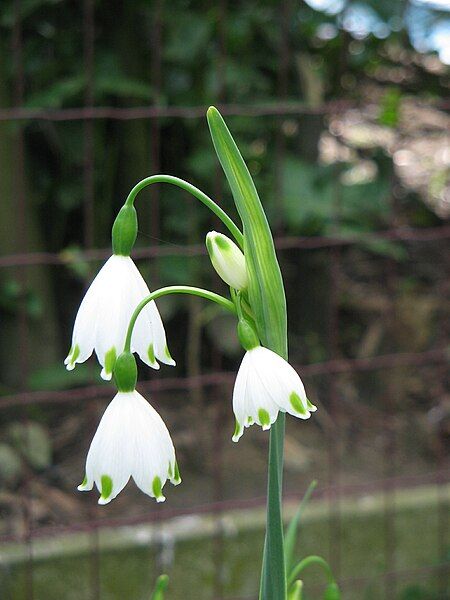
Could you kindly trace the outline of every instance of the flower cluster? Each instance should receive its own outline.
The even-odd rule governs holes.
[[[71,370],[89,358],[94,350],[102,367],[101,377],[109,381],[113,375],[118,391],[103,415],[88,452],[85,477],[78,489],[82,491],[92,490],[94,483],[100,493],[99,504],[107,504],[119,494],[131,477],[142,491],[159,502],[164,501],[163,488],[168,478],[175,486],[181,482],[173,444],[169,431],[159,414],[136,390],[137,368],[133,352],[137,353],[143,362],[155,369],[159,369],[159,361],[169,365],[176,365],[168,349],[164,327],[155,302],[146,302],[133,324],[128,350],[124,351],[127,344],[127,335],[133,313],[138,305],[149,296],[150,292],[142,276],[129,255],[137,234],[137,221],[134,207],[126,205],[121,209],[113,227],[113,254],[102,267],[84,296],[75,320],[71,348],[65,362],[67,370]]]
[[[192,294],[214,302],[237,316],[237,336],[244,353],[236,378],[232,398],[235,426],[232,440],[237,443],[246,429],[255,424],[270,432],[267,524],[260,592],[261,597],[293,598],[301,595],[302,581],[295,578],[307,564],[320,564],[327,569],[329,584],[324,595],[338,599],[339,590],[325,562],[318,556],[308,557],[293,567],[292,553],[284,549],[280,486],[285,412],[300,419],[308,419],[317,408],[309,400],[299,375],[287,361],[287,314],[283,281],[269,224],[250,174],[230,133],[218,111],[210,106],[207,116],[213,144],[231,189],[242,227],[238,227],[222,208],[199,189],[180,179],[169,175],[153,175],[135,184],[112,227],[112,255],[102,267],[85,294],[75,320],[71,347],[65,362],[68,371],[85,361],[95,352],[101,367],[101,378],[115,382],[117,392],[103,414],[87,454],[84,479],[77,490],[88,491],[96,487],[100,493],[99,504],[104,505],[116,498],[132,477],[138,488],[158,502],[165,501],[164,488],[167,481],[177,486],[181,481],[174,444],[164,421],[152,405],[136,390],[137,378],[136,353],[150,368],[159,369],[161,364],[176,365],[168,349],[164,327],[155,301],[168,293]],[[224,224],[235,241],[214,230],[206,235],[206,248],[215,271],[229,287],[229,298],[211,291],[186,285],[167,286],[151,292],[130,256],[137,234],[137,217],[134,204],[137,193],[150,183],[176,184],[193,195],[210,209]],[[154,596],[161,594],[168,580],[164,578],[155,588]]]
[[[87,291],[76,316],[71,348],[65,363],[68,370],[87,359],[94,350],[102,367],[101,375],[105,380],[114,376],[118,391],[104,413],[90,447],[87,458],[85,479],[77,489],[81,491],[91,490],[95,484],[100,493],[99,504],[106,504],[116,497],[131,477],[142,491],[160,502],[164,500],[162,489],[167,480],[176,485],[181,481],[172,440],[165,424],[157,412],[136,390],[137,369],[133,353],[137,353],[143,362],[156,369],[160,368],[157,361],[170,365],[176,365],[168,350],[164,327],[154,300],[147,302],[150,292],[144,280],[129,255],[113,254],[103,266]],[[242,308],[245,303],[248,278],[244,254],[232,240],[220,233],[210,232],[207,236],[206,243],[212,264],[219,275],[231,288],[239,318],[238,335],[241,344],[246,351],[237,375],[233,393],[233,409],[236,421],[233,441],[237,442],[247,427],[256,423],[266,430],[275,422],[280,411],[306,420],[316,408],[307,398],[301,379],[293,368],[279,355],[261,345],[254,326]],[[125,348],[129,324],[136,307],[140,310],[132,329],[129,350]]]
[[[238,441],[247,427],[257,424],[267,431],[276,420],[280,411],[306,420],[317,409],[308,399],[300,377],[284,358],[261,344],[257,322],[261,330],[261,313],[254,310],[259,295],[271,292],[255,282],[255,264],[264,264],[267,269],[262,272],[268,288],[278,276],[276,270],[269,271],[275,260],[270,258],[270,246],[247,260],[239,246],[225,235],[212,231],[206,237],[206,247],[213,266],[219,276],[230,286],[231,301],[206,290],[182,286],[161,289],[152,294],[130,256],[137,234],[137,218],[131,193],[114,222],[112,233],[113,254],[102,267],[84,296],[75,319],[71,347],[65,362],[68,371],[85,361],[95,352],[101,367],[101,377],[106,380],[114,379],[118,391],[104,413],[89,449],[84,480],[78,490],[91,490],[95,484],[100,493],[99,504],[106,504],[117,496],[131,477],[142,491],[158,501],[164,501],[163,488],[168,479],[175,485],[181,482],[172,440],[166,425],[152,406],[136,391],[137,369],[134,353],[146,364],[155,369],[161,368],[159,364],[176,365],[168,349],[164,327],[153,298],[169,292],[194,293],[219,302],[238,316],[237,334],[245,353],[236,378],[232,402],[236,423],[233,441]],[[234,224],[213,201],[207,199],[242,246],[243,235]],[[281,318],[270,322],[276,327],[284,322]],[[256,235],[256,247],[261,248],[261,238]]]

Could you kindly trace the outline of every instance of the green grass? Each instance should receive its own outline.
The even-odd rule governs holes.
[[[33,574],[34,600],[90,600],[93,583],[99,586],[101,600],[148,600],[155,578],[163,571],[170,575],[168,600],[209,599],[220,597],[257,597],[263,537],[262,521],[265,516],[260,509],[226,514],[222,520],[223,534],[221,539],[211,533],[217,530],[217,521],[210,517],[190,518],[171,523],[100,532],[98,563],[98,580],[95,579],[96,567],[89,549],[92,541],[87,534],[77,534],[54,540],[39,540],[34,544]],[[442,574],[438,569],[425,573],[409,573],[422,567],[438,567],[445,557],[439,555],[439,528],[443,526],[439,519],[437,489],[430,487],[395,493],[395,514],[392,519],[395,544],[394,564],[386,564],[384,499],[380,495],[342,502],[340,522],[330,520],[326,502],[314,502],[305,513],[298,542],[298,558],[314,553],[321,555],[335,563],[336,555],[330,556],[329,537],[330,527],[340,527],[340,545],[332,547],[333,553],[340,553],[341,579],[364,578],[366,582],[344,586],[344,600],[444,600]],[[0,587],[2,600],[26,600],[27,564],[21,546],[0,546]],[[304,577],[307,600],[320,599],[323,575],[313,567]],[[386,597],[385,571],[399,570],[403,573]],[[294,508],[291,504],[285,512],[292,513]],[[447,539],[447,559],[450,549],[450,543]]]

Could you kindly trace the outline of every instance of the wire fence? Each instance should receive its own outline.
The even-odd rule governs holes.
[[[445,327],[437,336],[434,346],[418,352],[399,351],[367,357],[342,356],[339,337],[343,328],[340,298],[345,287],[346,249],[356,247],[362,240],[354,237],[302,237],[284,235],[283,222],[275,223],[276,245],[282,262],[294,252],[296,262],[301,262],[305,252],[326,252],[328,268],[328,313],[322,316],[326,324],[328,357],[296,366],[306,382],[318,382],[319,400],[327,415],[314,439],[326,449],[317,498],[328,501],[327,554],[344,590],[364,590],[371,577],[350,577],[342,572],[345,531],[343,512],[347,498],[380,493],[384,499],[381,522],[382,536],[383,588],[375,598],[397,599],[403,580],[416,581],[431,574],[437,579],[436,598],[448,598],[448,487],[450,476],[445,446],[438,445],[432,460],[433,468],[403,463],[405,448],[398,420],[403,414],[395,399],[398,394],[398,378],[387,378],[383,409],[342,398],[342,381],[362,376],[383,378],[391,372],[431,371],[435,380],[430,403],[445,393],[444,382],[448,353]],[[11,45],[15,75],[13,107],[0,109],[0,120],[17,124],[18,132],[13,150],[15,174],[12,193],[17,209],[16,249],[15,253],[0,257],[0,270],[15,269],[22,286],[26,290],[30,270],[39,265],[52,269],[66,268],[74,261],[95,261],[107,257],[110,250],[94,248],[95,162],[94,127],[96,121],[142,119],[151,123],[151,158],[147,173],[159,173],[161,162],[161,119],[203,119],[207,107],[163,107],[157,106],[118,108],[94,106],[95,20],[93,0],[84,0],[82,13],[83,59],[87,82],[84,106],[61,110],[31,109],[24,107],[23,35],[20,0],[16,0]],[[262,492],[255,497],[253,489],[240,495],[235,470],[236,454],[230,457],[223,429],[228,405],[222,400],[229,397],[235,374],[223,368],[223,359],[219,354],[213,358],[214,368],[210,372],[189,374],[185,377],[153,377],[141,384],[141,389],[150,394],[159,409],[172,396],[200,394],[210,422],[209,436],[202,446],[208,471],[205,501],[187,495],[178,506],[155,507],[141,504],[134,510],[120,510],[112,515],[91,507],[94,502],[92,496],[84,505],[85,513],[74,521],[54,516],[45,523],[39,517],[35,484],[40,476],[30,471],[21,489],[18,509],[22,515],[21,526],[0,536],[2,545],[20,542],[27,552],[26,572],[20,597],[29,600],[43,598],[36,589],[35,540],[82,532],[90,533],[89,572],[89,599],[103,598],[100,537],[103,529],[165,521],[184,515],[214,514],[218,520],[226,512],[264,506],[265,497],[260,482],[255,486]],[[83,250],[72,260],[63,253],[29,252],[28,201],[24,185],[27,176],[23,130],[33,120],[78,121],[84,132],[84,165]],[[106,386],[92,385],[54,391],[31,391],[27,385],[31,359],[28,342],[31,324],[26,305],[22,301],[17,314],[17,338],[23,386],[0,397],[0,410],[6,415],[18,410],[24,423],[29,423],[34,406],[61,407],[61,418],[84,409],[87,415],[83,424],[93,431],[101,407],[112,391]],[[398,563],[397,512],[396,491],[415,489],[424,485],[433,485],[437,491],[433,509],[437,520],[434,543],[435,553],[428,563],[411,567]],[[273,105],[240,106],[228,103],[223,74],[227,58],[225,35],[222,30],[218,63],[219,91],[216,100],[224,115],[263,116],[296,116],[318,112],[325,115],[342,111],[349,107],[349,102],[332,102],[315,109],[287,101],[288,67],[291,61],[288,30],[291,2],[283,2],[278,26],[280,30],[278,97]],[[354,424],[369,435],[381,457],[376,473],[370,471],[366,477],[354,480],[346,476],[343,462],[350,457],[347,448]],[[435,249],[450,239],[450,226],[416,229],[397,226],[394,212],[389,229],[371,234],[374,239],[394,240],[413,248],[429,245]],[[135,259],[143,260],[178,255],[197,257],[205,254],[203,243],[181,246],[157,244],[135,249]],[[161,13],[169,8],[160,0],[154,2],[152,75],[157,97],[161,89]],[[387,318],[396,319],[395,300],[398,288],[398,265],[394,259],[382,259],[383,282],[393,298]],[[216,598],[232,598],[224,592],[224,538],[220,536],[215,550],[214,589]],[[156,188],[152,197],[151,237],[159,239],[163,211]],[[315,470],[308,469],[287,485],[286,499],[297,499]],[[276,140],[276,171],[284,161],[284,139],[281,134]],[[226,27],[227,1],[220,0],[221,26]],[[218,176],[215,197],[220,198],[223,192],[223,178]],[[195,414],[193,426],[200,426],[201,416]],[[287,298],[289,307],[296,302],[296,295]],[[342,414],[351,412],[353,425]],[[181,405],[174,399],[174,412]]]

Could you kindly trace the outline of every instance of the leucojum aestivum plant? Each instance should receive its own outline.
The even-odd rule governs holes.
[[[242,231],[211,198],[186,181],[167,175],[154,175],[143,180],[134,187],[119,212],[112,229],[112,255],[102,267],[86,293],[76,317],[70,350],[65,362],[68,370],[88,359],[94,350],[101,365],[101,378],[114,381],[118,391],[103,415],[88,452],[84,479],[77,489],[87,491],[96,486],[100,493],[99,504],[107,504],[119,494],[131,477],[142,491],[159,502],[165,501],[164,486],[168,479],[174,486],[182,483],[172,438],[163,420],[147,400],[136,390],[137,370],[135,354],[145,363],[155,369],[175,363],[169,351],[164,327],[154,300],[170,294],[191,294],[216,303],[236,317],[238,338],[245,353],[235,381],[232,402],[236,426],[231,440],[238,442],[247,427],[257,425],[270,432],[269,444],[266,531],[259,596],[263,600],[300,600],[302,596],[301,572],[310,565],[322,567],[327,578],[324,599],[335,600],[341,596],[328,564],[319,556],[309,556],[296,563],[294,557],[297,528],[302,505],[284,534],[282,515],[282,481],[285,414],[307,420],[316,409],[307,396],[300,377],[287,361],[287,320],[284,287],[270,229],[253,181],[232,136],[218,111],[212,107],[206,113],[214,147],[231,189],[242,224]],[[173,184],[192,194],[219,218],[233,239],[221,233],[209,232],[206,237],[206,246],[214,269],[230,288],[229,298],[189,285],[164,287],[151,293],[130,256],[137,236],[137,215],[134,204],[139,191],[154,183]],[[167,576],[160,576],[152,596],[154,600],[163,598],[167,583]]]

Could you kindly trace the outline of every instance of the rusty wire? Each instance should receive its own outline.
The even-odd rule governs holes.
[[[278,250],[297,249],[315,249],[350,246],[376,240],[383,240],[409,242],[429,242],[450,239],[450,225],[437,226],[439,227],[419,228],[400,227],[374,232],[368,232],[362,236],[341,236],[337,237],[325,236],[304,237],[300,236],[284,236],[275,238],[275,244]],[[81,250],[70,252],[52,253],[48,252],[20,253],[0,257],[0,268],[7,267],[17,267],[43,265],[68,265],[85,261],[97,261],[102,260],[110,256],[111,252],[110,248]],[[133,250],[133,258],[138,259],[171,256],[193,256],[206,255],[206,248],[204,244],[197,244],[181,245],[170,243],[171,244],[151,245],[143,247],[138,247]]]

